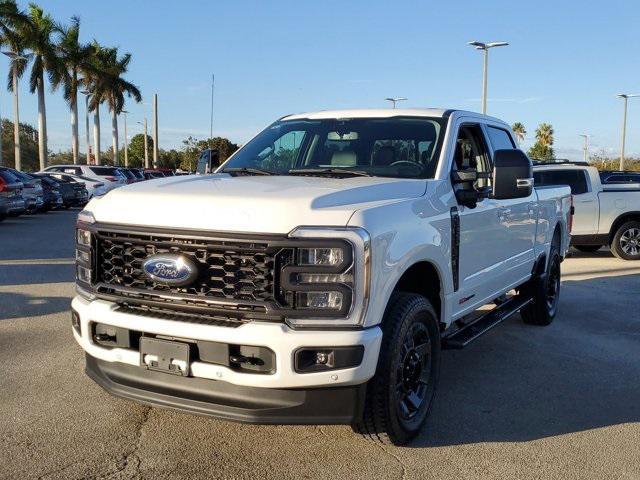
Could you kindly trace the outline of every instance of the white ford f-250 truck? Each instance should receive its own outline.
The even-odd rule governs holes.
[[[154,405],[256,423],[347,424],[371,439],[402,445],[415,436],[426,420],[438,381],[441,348],[461,348],[518,310],[528,324],[548,325],[557,313],[561,263],[570,242],[571,200],[569,187],[533,188],[532,163],[516,146],[508,124],[493,118],[464,111],[420,109],[330,111],[287,116],[273,123],[229,158],[214,174],[160,179],[126,186],[90,202],[77,219],[77,294],[72,303],[73,334],[86,353],[86,373],[111,394]]]
[[[640,183],[603,184],[597,169],[582,162],[542,163],[534,166],[535,185],[569,185],[572,191],[575,211],[571,242],[577,249],[587,252],[597,251],[603,246],[609,247],[614,255],[625,260],[640,260]]]

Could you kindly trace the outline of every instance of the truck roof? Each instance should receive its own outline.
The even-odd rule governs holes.
[[[455,109],[429,108],[379,108],[377,109],[356,109],[330,110],[292,114],[282,117],[281,120],[318,119],[371,118],[414,117],[429,117],[442,118],[447,117],[453,114],[462,114],[504,124],[505,122],[499,119],[485,115],[479,113]]]

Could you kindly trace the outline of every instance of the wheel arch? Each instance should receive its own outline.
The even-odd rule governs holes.
[[[613,240],[616,233],[620,226],[629,221],[640,221],[640,211],[632,211],[630,212],[626,212],[618,216],[613,222],[609,232],[609,244],[611,244]]]
[[[444,299],[443,297],[444,287],[441,274],[435,263],[426,260],[422,260],[414,263],[406,269],[397,281],[391,292],[401,291],[420,294],[426,297],[431,303],[437,314],[441,327],[443,326],[443,322],[442,318],[444,305]]]

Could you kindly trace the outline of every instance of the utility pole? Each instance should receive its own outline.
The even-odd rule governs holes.
[[[153,112],[154,116],[153,135],[153,142],[154,140],[153,149],[153,160],[154,168],[158,168],[158,102],[158,95],[154,93],[153,102]]]
[[[128,149],[127,128],[127,117],[128,111],[124,110],[123,109],[121,113],[125,114],[124,115],[124,163],[126,168],[128,168],[129,164],[128,163]]]
[[[467,44],[473,46],[478,50],[484,50],[483,69],[483,76],[482,99],[482,113],[486,115],[487,107],[488,77],[488,57],[489,49],[494,47],[507,46],[509,42],[490,42],[488,43],[476,41],[472,41]]]
[[[210,128],[210,139],[213,138],[213,131],[214,109],[214,86],[215,76],[216,75],[212,74],[211,95],[211,107]]]
[[[619,170],[624,172],[625,158],[625,153],[626,131],[627,115],[628,99],[631,98],[640,96],[640,94],[619,94],[616,96],[623,99],[623,118],[622,129],[621,148]]]
[[[580,134],[581,138],[582,136],[584,140],[583,153],[583,158],[584,162],[588,162],[589,139],[590,135],[587,134]]]
[[[407,100],[407,98],[405,97],[388,97],[384,99],[392,103],[392,108],[395,109],[396,109],[396,105],[398,102]]]

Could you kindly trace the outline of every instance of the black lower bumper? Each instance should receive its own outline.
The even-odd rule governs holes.
[[[107,391],[116,396],[155,406],[186,411],[233,421],[263,424],[350,424],[361,415],[365,394],[366,384],[348,387],[301,389],[279,389],[236,386],[226,382],[190,377],[183,377],[149,370],[139,367],[120,363],[103,361],[86,354],[86,374]]]

